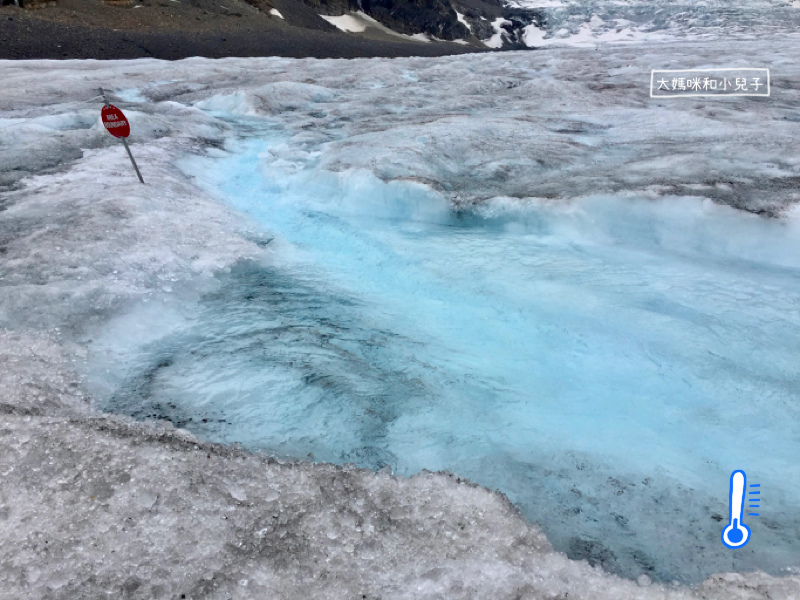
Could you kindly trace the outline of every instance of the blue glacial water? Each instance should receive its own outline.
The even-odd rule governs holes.
[[[239,264],[196,304],[151,305],[126,316],[95,342],[97,370],[105,373],[106,408],[140,417],[168,418],[204,438],[294,457],[379,468],[387,465],[403,476],[427,470],[448,470],[506,493],[529,519],[540,524],[556,548],[626,576],[695,582],[714,572],[760,569],[775,573],[800,564],[800,234],[796,221],[768,220],[692,198],[643,199],[600,196],[561,204],[496,200],[476,209],[456,210],[438,194],[414,182],[384,182],[365,172],[329,173],[316,168],[313,156],[289,167],[268,152],[279,138],[233,142],[226,152],[181,161],[184,172],[263,228],[262,244],[274,251],[269,264]],[[722,547],[719,535],[726,523],[728,482],[733,469],[744,469],[764,495],[758,517],[746,517],[753,539],[737,552]],[[149,330],[146,340],[130,331]]]

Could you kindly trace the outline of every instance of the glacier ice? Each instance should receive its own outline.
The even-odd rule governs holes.
[[[99,359],[93,381],[105,380],[106,409],[146,418],[165,418],[216,442],[237,442],[289,456],[393,470],[406,476],[427,468],[455,472],[505,493],[563,550],[627,575],[697,581],[724,568],[773,570],[792,565],[799,551],[792,533],[800,526],[792,482],[800,479],[795,428],[800,291],[797,223],[772,221],[692,198],[660,199],[593,197],[562,204],[499,199],[453,216],[443,199],[417,183],[382,182],[368,172],[318,173],[314,168],[287,175],[281,157],[273,158],[260,140],[209,160],[186,160],[183,164],[210,192],[218,184],[232,205],[255,218],[274,239],[272,265],[242,265],[223,278],[195,312],[178,307],[160,308],[152,322],[152,307],[126,314],[93,345]],[[756,527],[767,547],[750,555],[731,555],[718,542],[718,515],[726,514],[724,484],[736,464],[746,464],[776,499]],[[132,321],[163,334],[154,339],[125,341]],[[661,538],[674,522],[693,524],[673,529],[669,545]],[[164,314],[175,330],[167,334]]]
[[[797,360],[797,87],[796,38],[775,36],[770,45],[748,40],[632,48],[568,49],[442,59],[335,61],[272,59],[0,64],[7,86],[0,90],[2,205],[0,468],[0,589],[14,597],[79,597],[110,589],[134,597],[323,597],[798,598],[796,462]],[[775,73],[776,97],[765,101],[671,102],[646,99],[650,68],[720,63],[768,65]],[[726,554],[718,541],[729,455],[754,465],[748,474],[773,491],[745,554]],[[149,185],[138,187],[120,148],[93,118],[90,99],[113,78],[135,130],[131,142]],[[729,435],[737,419],[747,424],[747,444],[734,444]],[[96,411],[98,405],[159,422],[140,423]],[[623,579],[551,550],[558,550],[639,580]],[[514,504],[483,488],[459,483],[462,476],[505,492]],[[20,93],[43,79],[36,108]],[[262,449],[280,461],[208,440]],[[421,473],[425,470],[454,469],[459,476]],[[293,463],[290,457],[344,464]],[[396,471],[365,472],[346,463]],[[670,516],[688,525],[669,529]]]
[[[781,33],[796,31],[800,18],[796,3],[788,0],[751,0],[736,3],[714,0],[675,4],[654,3],[644,0],[574,2],[558,0],[507,0],[506,5],[513,10],[514,23],[509,22],[496,34],[497,42],[507,47],[513,44],[537,48],[554,45],[579,46],[590,47],[612,43],[636,43],[659,40],[670,41],[674,44],[682,44],[689,40],[709,40],[748,36],[756,40],[767,31]]]

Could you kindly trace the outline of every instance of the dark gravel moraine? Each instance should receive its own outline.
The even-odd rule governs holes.
[[[421,56],[438,56],[476,51],[476,47],[446,42],[421,43],[400,38],[372,39],[340,31],[322,19],[309,6],[290,0],[278,0],[275,4],[284,19],[269,14],[270,7],[257,8],[240,0],[230,0],[216,4],[202,0],[187,2],[154,2],[147,0],[122,6],[112,6],[99,0],[61,0],[57,5],[35,10],[6,6],[0,7],[0,59],[126,59],[146,57],[173,60],[194,56],[214,58],[237,56],[270,56],[336,58]]]

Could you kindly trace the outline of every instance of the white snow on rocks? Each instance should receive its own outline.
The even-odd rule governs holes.
[[[338,16],[320,15],[323,19],[332,24],[339,29],[346,32],[364,32],[367,28],[367,24],[356,16],[348,14]]]
[[[361,33],[372,30],[384,33],[393,36],[425,43],[431,42],[434,38],[437,41],[442,41],[423,33],[409,35],[400,33],[389,28],[362,11],[357,11],[337,16],[323,15],[318,15],[323,19],[327,21],[342,31],[350,33]]]
[[[472,27],[470,23],[466,20],[465,15],[457,11],[456,12],[458,21],[464,25],[470,32],[472,31]]]
[[[490,48],[496,49],[500,48],[504,45],[506,36],[503,25],[511,25],[511,22],[501,17],[497,17],[491,24],[495,32],[491,37],[485,40],[482,40],[485,45]]]

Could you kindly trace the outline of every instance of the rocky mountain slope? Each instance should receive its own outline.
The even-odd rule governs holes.
[[[344,58],[375,56],[436,56],[474,51],[480,44],[473,46],[435,41],[424,43],[397,35],[367,36],[344,33],[320,17],[320,11],[298,0],[59,0],[40,9],[10,5],[0,6],[0,59],[71,58],[119,59],[149,57],[175,60],[192,56],[216,57],[277,55],[293,57]]]
[[[558,0],[59,0],[4,0],[0,10],[0,58],[129,58],[149,56],[172,59],[198,55],[211,57],[268,55],[329,57],[439,55],[491,49],[523,49],[554,45],[588,46],[610,42],[618,43],[736,36],[753,37],[753,31],[768,29],[775,33],[795,31],[800,27],[800,0],[750,0],[733,5],[715,0],[686,4],[655,5],[639,0],[626,2]]]

